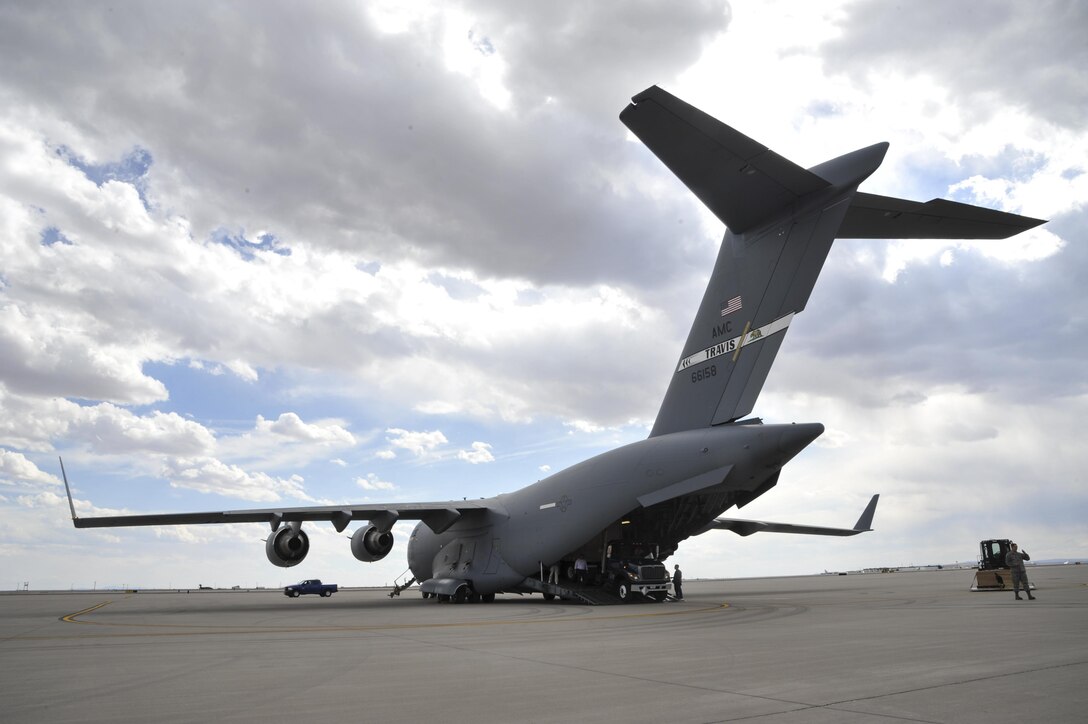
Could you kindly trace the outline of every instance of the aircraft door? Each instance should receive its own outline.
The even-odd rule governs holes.
[[[492,539],[492,544],[484,569],[485,574],[492,575],[497,573],[501,560],[501,539]]]

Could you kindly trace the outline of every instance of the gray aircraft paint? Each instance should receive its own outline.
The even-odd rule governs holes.
[[[1034,219],[942,200],[921,203],[857,192],[857,186],[879,167],[889,146],[882,142],[806,170],[655,86],[637,95],[619,118],[726,224],[727,230],[704,295],[649,438],[597,456],[514,492],[482,500],[304,507],[80,518],[67,491],[76,528],[245,522],[267,523],[272,531],[266,544],[269,560],[286,567],[298,562],[276,557],[309,548],[303,522],[330,521],[339,532],[355,521],[369,521],[352,536],[352,550],[360,560],[378,560],[392,547],[389,532],[397,520],[420,520],[408,543],[409,566],[417,581],[468,587],[477,594],[538,589],[527,584],[544,566],[582,554],[598,560],[608,539],[624,538],[657,544],[664,559],[685,539],[712,529],[821,535],[852,535],[870,530],[878,496],[874,496],[853,528],[832,528],[718,518],[729,507],[742,507],[775,486],[783,466],[824,431],[819,423],[779,425],[740,420],[751,412],[790,325],[803,310],[835,237],[888,238],[1004,238],[1043,223]]]

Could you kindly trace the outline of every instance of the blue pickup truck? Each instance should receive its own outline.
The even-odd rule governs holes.
[[[318,579],[303,580],[300,583],[289,585],[284,588],[284,595],[291,597],[297,597],[301,595],[314,594],[318,594],[324,597],[330,596],[338,590],[337,584],[324,584]]]

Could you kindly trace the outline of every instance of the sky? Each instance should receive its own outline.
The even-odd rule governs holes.
[[[795,319],[753,413],[770,422],[822,422],[827,432],[786,467],[776,488],[732,516],[849,527],[874,492],[882,494],[872,533],[844,539],[714,531],[684,542],[674,558],[689,578],[782,575],[973,560],[981,539],[1013,537],[1036,559],[1088,556],[1088,453],[1080,429],[1088,415],[1088,314],[1083,281],[1088,275],[1088,6],[1071,1],[885,2],[456,2],[25,3],[0,1],[0,517],[0,588],[275,586],[314,576],[348,586],[385,585],[403,575],[410,521],[396,525],[397,546],[379,563],[358,563],[330,524],[308,525],[312,553],[297,568],[277,569],[264,558],[264,525],[78,530],[72,528],[58,463],[62,455],[81,516],[473,498],[511,491],[649,432],[716,256],[724,228],[617,120],[630,97],[655,83],[805,167],[877,142],[891,142],[886,161],[861,190],[913,199],[947,198],[1050,220],[1006,242],[837,240],[805,311]]]

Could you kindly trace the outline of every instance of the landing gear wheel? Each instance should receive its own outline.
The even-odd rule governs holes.
[[[494,603],[496,594],[492,593],[488,594],[483,594],[481,597],[482,602],[487,603]]]
[[[460,586],[453,595],[453,602],[459,604],[464,603],[468,599],[469,591],[467,586]]]
[[[545,601],[551,601],[555,599],[555,595],[551,593],[544,593],[543,596]]]
[[[422,591],[421,594],[423,599],[427,599],[430,598],[431,594],[425,591]]]

